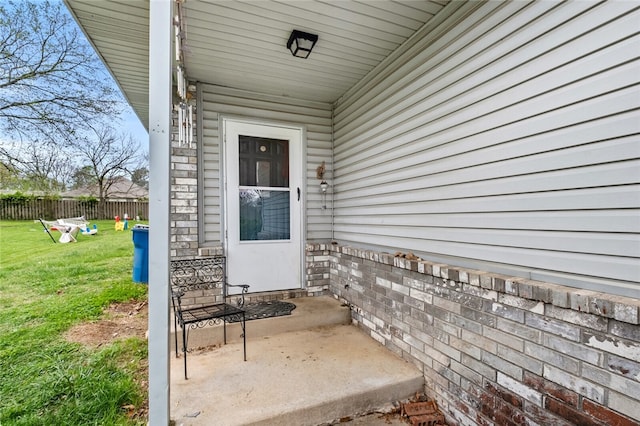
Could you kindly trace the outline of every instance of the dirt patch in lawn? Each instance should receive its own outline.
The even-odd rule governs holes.
[[[125,339],[131,337],[135,337],[146,338],[148,327],[148,306],[146,301],[131,301],[111,304],[104,312],[103,316],[100,320],[78,324],[67,331],[65,338],[69,341],[81,343],[87,346],[98,347],[119,339]]]
[[[133,337],[147,339],[148,321],[148,306],[147,301],[131,301],[127,302],[114,303],[104,310],[102,318],[98,320],[79,324],[67,331],[65,337],[68,341],[80,343],[86,346],[97,348],[117,340]],[[148,398],[145,398],[140,406],[126,405],[121,408],[131,420],[146,424],[148,417]],[[133,378],[145,395],[148,391],[148,359],[143,359],[140,363],[133,374]]]

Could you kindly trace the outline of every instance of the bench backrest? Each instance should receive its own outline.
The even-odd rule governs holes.
[[[202,305],[225,301],[226,293],[225,256],[214,256],[214,257],[174,260],[170,261],[170,282],[174,303],[178,303],[182,307]]]

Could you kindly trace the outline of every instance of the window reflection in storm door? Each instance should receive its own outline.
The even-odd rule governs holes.
[[[251,292],[301,288],[301,202],[300,198],[301,178],[301,130],[297,129],[226,120],[225,156],[226,188],[225,194],[226,218],[227,275],[230,284],[249,284]]]

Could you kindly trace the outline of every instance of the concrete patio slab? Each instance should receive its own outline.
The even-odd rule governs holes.
[[[247,321],[247,339],[259,338],[263,336],[272,336],[277,334],[315,327],[351,323],[351,315],[349,307],[343,305],[333,297],[326,296],[285,299],[285,301],[293,303],[297,306],[290,315],[257,320]],[[194,348],[223,344],[223,332],[221,324],[209,327],[189,331],[189,348]],[[227,324],[227,343],[241,341],[241,329],[238,323]],[[174,337],[170,336],[171,349],[174,349]],[[174,333],[172,320],[171,325],[171,333]],[[182,331],[178,330],[179,336]]]
[[[367,413],[396,401],[403,400],[423,390],[424,380],[421,373],[413,365],[402,360],[352,325],[333,325],[293,331],[247,340],[247,362],[242,361],[242,343],[233,343],[189,356],[189,380],[183,379],[182,358],[171,357],[171,416],[178,425],[214,425],[221,426],[244,425],[317,425],[349,416],[355,417],[360,413]]]

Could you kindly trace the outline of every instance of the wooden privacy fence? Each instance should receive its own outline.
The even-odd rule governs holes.
[[[75,200],[32,199],[17,203],[7,200],[0,200],[0,220],[34,220],[40,218],[51,220],[83,216],[88,220],[112,219],[116,216],[124,217],[125,212],[131,218],[138,216],[144,220],[148,220],[148,202],[134,201],[105,201],[102,206],[95,202],[90,202]]]

